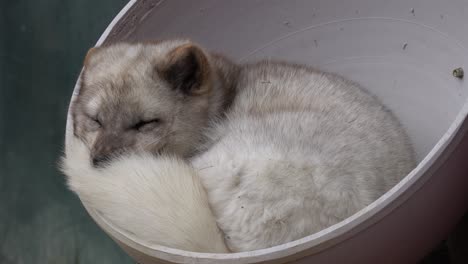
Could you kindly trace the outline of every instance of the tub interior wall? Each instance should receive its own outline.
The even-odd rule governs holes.
[[[222,52],[239,62],[253,61],[264,58],[279,59],[302,63],[340,74],[357,82],[376,95],[395,113],[408,131],[420,160],[424,157],[447,130],[466,100],[468,91],[465,81],[452,77],[452,69],[465,66],[468,74],[468,34],[465,34],[468,23],[468,9],[460,7],[466,6],[466,0],[374,0],[296,0],[292,1],[270,0],[251,1],[205,0],[194,1],[172,0],[168,1],[149,1],[144,5],[136,5],[120,24],[120,33],[114,34],[111,39],[128,41],[182,37],[191,38],[210,50]]]

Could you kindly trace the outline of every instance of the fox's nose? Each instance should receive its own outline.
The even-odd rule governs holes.
[[[94,167],[101,167],[107,160],[108,162],[108,156],[106,155],[97,155],[92,158],[92,163]]]
[[[127,146],[126,142],[115,133],[101,133],[96,139],[94,143],[93,147],[91,151],[91,162],[94,167],[102,167],[111,161],[117,156],[121,154],[125,146]]]

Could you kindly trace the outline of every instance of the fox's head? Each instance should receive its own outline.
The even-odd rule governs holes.
[[[76,99],[72,106],[72,112],[74,123],[74,134],[85,142],[90,149],[92,162],[96,166],[107,160],[128,150],[133,151],[143,150],[155,153],[166,152],[189,157],[203,138],[203,132],[220,103],[214,95],[219,83],[209,55],[196,45],[188,41],[176,40],[149,44],[127,44],[123,43],[91,49],[86,56],[80,82],[80,89]]]

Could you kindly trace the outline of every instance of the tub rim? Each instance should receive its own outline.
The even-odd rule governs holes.
[[[86,210],[97,224],[109,235],[123,245],[133,250],[151,257],[167,261],[179,263],[187,263],[187,260],[194,260],[198,263],[230,263],[241,260],[250,263],[272,260],[285,259],[301,252],[310,255],[316,254],[346,240],[380,221],[385,216],[400,206],[424,185],[430,178],[431,174],[439,167],[434,165],[453,142],[455,137],[462,126],[468,115],[468,98],[467,98],[454,120],[446,131],[419,164],[403,179],[378,199],[346,219],[316,233],[294,241],[264,249],[235,253],[201,253],[182,250],[157,245],[149,246],[137,238],[114,225],[93,209],[82,202]],[[94,45],[99,46],[104,43],[116,25],[139,0],[130,0],[114,18]],[[70,109],[79,91],[81,72],[77,79],[69,105],[67,114],[65,140],[65,148],[73,134],[72,117]],[[398,199],[403,193],[407,196],[402,199]]]

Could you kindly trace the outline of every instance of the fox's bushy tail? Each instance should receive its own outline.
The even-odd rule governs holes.
[[[225,244],[222,232],[218,228],[214,217],[209,205],[206,193],[195,170],[184,161],[174,157],[155,157],[149,154],[130,154],[117,158],[102,168],[91,167],[88,148],[79,140],[75,138],[67,146],[65,155],[62,160],[61,169],[68,179],[68,186],[79,196],[83,203],[99,212],[109,221],[146,242],[150,245],[160,245],[189,251],[200,252],[223,253],[229,252]]]

